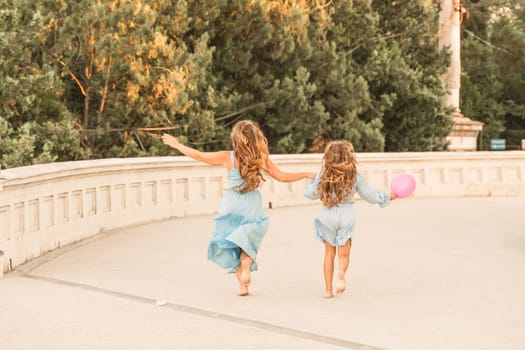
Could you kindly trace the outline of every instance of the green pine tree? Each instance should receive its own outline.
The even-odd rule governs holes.
[[[40,34],[42,30],[42,17],[33,1],[17,0],[0,0],[0,55],[2,59],[0,63],[0,165],[5,168],[41,163],[82,158],[87,154],[81,147],[78,133],[74,126],[74,119],[63,103],[63,85],[53,67],[46,63],[45,55],[40,46]]]
[[[383,113],[383,132],[385,136],[385,151],[431,151],[446,149],[445,138],[451,131],[451,120],[444,107],[443,99],[444,95],[441,78],[447,63],[447,55],[438,50],[436,41],[437,25],[437,8],[426,6],[420,1],[386,3],[379,0],[373,0],[373,7],[380,16],[379,26],[381,34],[375,49],[368,58],[366,65],[369,77],[370,88],[379,106],[377,113]]]

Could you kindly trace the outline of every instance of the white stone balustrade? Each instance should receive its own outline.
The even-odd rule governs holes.
[[[147,158],[110,159],[56,163],[16,168],[0,171],[0,265],[0,275],[51,250],[112,229],[158,220],[189,215],[214,213],[218,208],[223,191],[227,187],[226,170],[220,167],[211,167],[184,157],[153,157]],[[358,153],[359,168],[370,184],[381,190],[388,190],[391,181],[398,173],[409,172],[417,179],[417,187],[413,197],[464,196],[525,196],[525,152],[467,152],[461,153],[441,152],[419,153]],[[265,207],[279,207],[312,203],[302,195],[307,180],[294,183],[281,183],[268,179],[262,189]],[[322,154],[276,155],[271,157],[279,167],[286,171],[319,171]]]

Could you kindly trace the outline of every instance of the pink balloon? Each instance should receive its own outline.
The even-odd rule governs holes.
[[[416,182],[414,177],[406,173],[404,173],[399,175],[394,178],[391,184],[391,191],[395,194],[397,198],[405,198],[411,195],[414,191],[416,187]]]

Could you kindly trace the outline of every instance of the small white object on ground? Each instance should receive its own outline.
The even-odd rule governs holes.
[[[165,306],[167,303],[167,301],[163,299],[157,299],[156,304],[158,306]]]

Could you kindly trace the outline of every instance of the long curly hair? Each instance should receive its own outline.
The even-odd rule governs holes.
[[[254,190],[260,186],[265,180],[263,173],[266,169],[266,165],[269,158],[268,143],[266,138],[258,126],[254,122],[247,120],[243,120],[236,123],[233,128],[231,134],[232,144],[235,156],[239,164],[240,175],[244,179],[244,183],[238,190],[242,193]]]
[[[342,140],[340,141],[332,141],[326,146],[323,158],[323,170],[320,179],[318,190],[321,196],[321,200],[325,206],[330,208],[336,206],[351,194],[356,181],[357,167],[357,162],[354,153],[353,145],[349,141]]]

